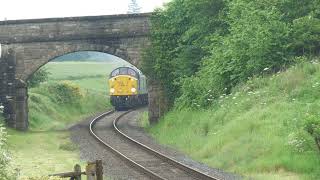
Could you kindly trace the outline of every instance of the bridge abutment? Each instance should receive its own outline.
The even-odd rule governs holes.
[[[17,79],[16,83],[16,87],[15,106],[15,114],[16,114],[13,127],[14,128],[18,130],[22,130],[23,131],[28,130],[29,125],[28,116],[28,91],[26,82]]]
[[[152,82],[148,82],[148,96],[149,106],[148,110],[149,120],[150,124],[156,124],[159,120],[164,114],[164,113],[168,111],[168,104],[163,88],[159,82],[154,81]]]
[[[1,75],[0,82],[0,101],[4,107],[4,111],[3,111],[6,123],[9,127],[14,128],[18,130],[28,130],[28,121],[27,88],[27,84],[21,80],[16,78],[16,54],[14,50],[6,48],[1,52],[2,56],[0,60],[0,71]]]

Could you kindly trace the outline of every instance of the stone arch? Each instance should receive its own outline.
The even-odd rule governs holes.
[[[12,48],[15,49],[16,63],[16,78],[26,81],[29,77],[41,67],[56,57],[57,57],[74,52],[85,51],[93,51],[105,53],[116,56],[138,67],[140,66],[139,60],[141,59],[140,55],[143,48],[142,46],[127,46],[131,44],[121,44],[118,42],[101,43],[89,42],[85,42],[82,41],[78,42],[57,42],[37,43],[35,48],[35,44],[14,45]],[[134,39],[140,42],[145,42],[145,39]]]
[[[119,38],[96,40],[80,40],[56,42],[40,42],[17,44],[8,45],[7,49],[10,49],[10,58],[5,58],[9,61],[12,62],[14,69],[11,80],[13,87],[6,92],[7,96],[9,94],[12,99],[4,99],[6,110],[6,117],[8,125],[20,130],[28,130],[28,88],[26,83],[27,79],[41,67],[56,57],[57,57],[74,52],[85,51],[93,51],[111,54],[120,58],[134,65],[139,68],[142,51],[148,43],[148,38],[144,37],[133,37],[123,39]]]
[[[125,50],[110,48],[109,46],[101,45],[95,45],[84,43],[80,44],[75,45],[77,46],[67,45],[61,45],[64,47],[59,50],[54,50],[53,52],[42,57],[39,64],[33,64],[30,69],[27,72],[21,79],[25,81],[34,73],[43,66],[45,65],[52,60],[58,57],[73,53],[84,51],[91,51],[104,53],[116,56],[126,61],[131,63],[131,60],[126,58],[129,58],[128,55]],[[118,53],[121,52],[123,53]]]

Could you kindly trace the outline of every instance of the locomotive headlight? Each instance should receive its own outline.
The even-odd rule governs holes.
[[[113,89],[112,87],[110,90],[111,93],[114,93],[115,91],[114,87]]]
[[[134,92],[132,93],[136,92],[136,88],[131,88],[131,92]]]

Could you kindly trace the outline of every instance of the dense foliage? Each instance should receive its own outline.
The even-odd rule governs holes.
[[[175,0],[168,4],[166,10],[158,10],[152,18],[152,32],[151,36],[152,42],[151,48],[147,50],[143,63],[143,69],[150,79],[160,80],[166,91],[171,104],[179,94],[181,78],[192,76],[196,72],[199,70],[202,58],[209,54],[208,46],[210,45],[208,36],[215,33],[220,34],[226,33],[226,25],[218,16],[222,16],[225,3],[221,0],[214,1],[210,0],[197,1],[185,0]]]
[[[53,95],[54,95],[54,101],[59,104],[67,104],[65,103],[74,104],[78,104],[80,101],[84,96],[84,92],[82,92],[80,87],[70,81],[64,81],[57,83],[49,84],[48,89],[49,92]]]
[[[320,2],[316,0],[308,0],[304,1],[290,0],[275,1],[265,0],[173,0],[162,10],[157,10],[152,19],[152,42],[144,57],[143,67],[145,73],[153,80],[158,80],[163,85],[171,105],[177,100],[177,106],[184,107],[206,107],[215,102],[216,97],[230,93],[232,88],[241,83],[245,82],[251,77],[280,71],[296,63],[296,56],[312,56],[319,55],[320,43]]]

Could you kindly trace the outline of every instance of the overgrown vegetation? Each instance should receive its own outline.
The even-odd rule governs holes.
[[[29,111],[30,125],[31,129],[45,130],[52,129],[62,129],[74,122],[76,120],[78,120],[96,112],[104,110],[110,106],[108,99],[104,96],[100,94],[93,94],[89,92],[83,90],[77,85],[69,81],[62,81],[54,83],[44,84],[39,87],[31,89],[29,93],[29,103],[30,113]]]
[[[235,88],[228,94],[221,95],[208,110],[191,110],[187,108],[181,109],[177,108],[167,114],[156,126],[147,128],[149,132],[161,142],[173,146],[190,155],[195,159],[215,167],[256,179],[297,179],[316,180],[320,175],[320,150],[316,147],[319,139],[320,77],[320,66],[317,61],[313,63],[306,62],[295,66],[284,72],[269,76],[252,78],[246,83]]]
[[[36,130],[63,129],[74,122],[74,121],[104,110],[110,106],[107,96],[108,88],[106,80],[106,76],[116,64],[113,65],[109,63],[83,62],[54,62],[45,66],[45,73],[41,73],[33,76],[37,79],[42,79],[37,77],[39,75],[47,74],[47,82],[37,81],[38,82],[43,82],[39,85],[29,89],[29,110],[30,108],[29,116],[31,129]]]
[[[150,78],[160,81],[165,89],[171,105],[177,100],[176,106],[187,107],[209,107],[213,102],[206,99],[214,99],[225,93],[230,93],[235,86],[246,81],[251,77],[258,75],[274,73],[287,68],[296,63],[294,57],[299,56],[311,57],[319,54],[320,24],[320,2],[316,0],[299,1],[293,0],[276,1],[258,0],[201,0],[197,1],[187,0],[172,0],[164,10],[158,10],[152,18],[152,44],[145,54],[144,63],[144,71]]]

